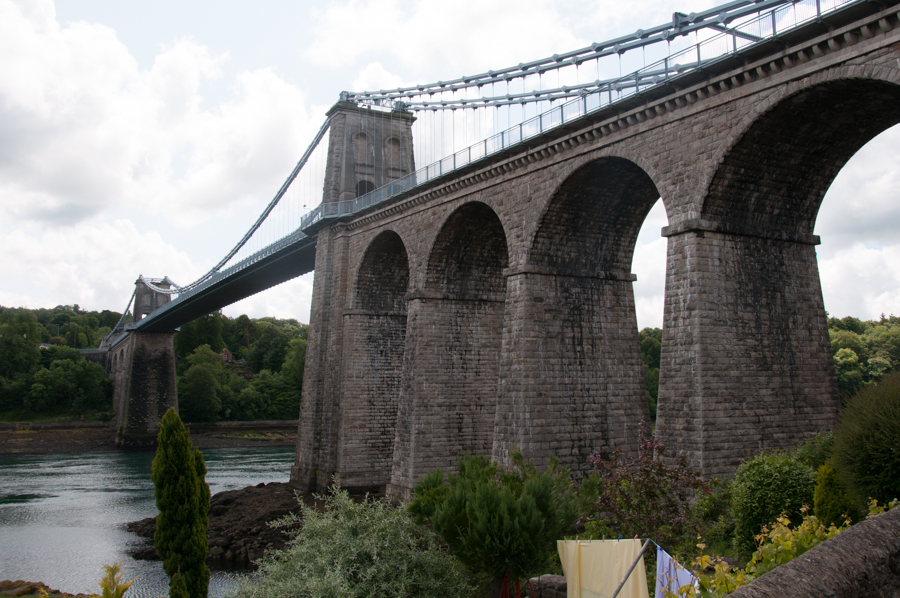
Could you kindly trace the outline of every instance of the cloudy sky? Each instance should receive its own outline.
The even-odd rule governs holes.
[[[281,184],[342,90],[379,89],[405,82],[428,82],[498,68],[580,47],[670,20],[673,11],[692,12],[711,7],[711,0],[565,0],[486,0],[458,2],[380,0],[318,1],[159,0],[139,3],[113,0],[0,0],[0,305],[38,307],[77,303],[86,309],[124,309],[137,275],[170,277],[183,284],[195,279],[217,262],[245,231]],[[826,307],[833,315],[872,318],[883,312],[900,314],[900,127],[873,139],[843,170],[823,203],[815,230],[824,240],[818,251]],[[645,223],[634,259],[639,325],[661,325],[666,242],[658,236],[666,216],[659,203]],[[227,315],[291,317],[308,322],[312,280],[309,274],[224,309]]]

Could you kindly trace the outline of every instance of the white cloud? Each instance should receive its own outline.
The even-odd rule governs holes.
[[[882,313],[900,315],[900,270],[897,266],[900,262],[900,245],[887,246],[879,249],[868,248],[859,243],[846,250],[840,251],[832,259],[819,259],[819,267],[826,310],[833,316],[842,317],[849,315],[863,319],[877,319]]]
[[[416,76],[439,72],[447,79],[529,60],[590,43],[573,35],[554,6],[535,0],[496,0],[473,3],[422,2],[410,5],[394,0],[351,0],[347,2],[333,2],[317,13],[314,36],[306,52],[306,58],[318,64],[340,66],[354,62],[362,56],[379,56],[384,63],[395,64]]]
[[[45,9],[26,12],[8,1],[0,3],[0,124],[0,211],[14,221],[42,221],[52,225],[73,223],[114,207],[155,210],[180,226],[191,225],[223,212],[257,210],[269,200],[319,124],[308,116],[304,92],[284,82],[270,68],[240,73],[234,78],[233,99],[204,110],[202,90],[206,82],[220,77],[227,55],[212,57],[205,46],[183,37],[164,47],[150,70],[143,70],[109,27],[76,21],[63,28],[55,20],[51,3],[43,2]]]
[[[159,276],[166,274],[182,285],[198,277],[201,270],[188,255],[166,243],[154,232],[140,233],[132,222],[119,219],[113,223],[84,222],[79,226],[36,234],[27,234],[21,230],[0,235],[0,252],[4,257],[0,267],[0,277],[4,282],[0,295],[0,304],[17,305],[27,299],[27,308],[52,307],[59,304],[77,304],[94,310],[111,309],[120,311],[124,309],[138,275]]]

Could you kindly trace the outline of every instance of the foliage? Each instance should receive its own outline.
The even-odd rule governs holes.
[[[817,481],[814,494],[814,515],[826,525],[836,524],[847,518],[856,519],[861,508],[830,464],[824,464],[819,467],[817,474]]]
[[[394,508],[384,501],[368,499],[362,502],[354,502],[346,492],[333,487],[333,494],[327,497],[316,497],[325,502],[322,511],[301,504],[301,515],[290,514],[276,524],[285,527],[302,521],[302,527],[284,550],[267,553],[259,562],[259,578],[243,585],[237,593],[237,598],[282,598],[305,597],[328,598],[383,597],[404,598],[442,596],[449,598],[470,596],[472,591],[461,568],[441,545],[437,536],[426,528],[416,524],[405,509]]]
[[[174,350],[177,359],[185,359],[194,352],[196,348],[206,344],[214,352],[218,354],[226,346],[222,336],[225,317],[220,313],[214,313],[199,318],[182,326],[174,338]]]
[[[208,546],[206,534],[208,525],[209,491],[205,481],[205,466],[201,452],[192,448],[188,433],[174,409],[169,409],[162,418],[158,440],[158,448],[152,466],[152,479],[155,491],[156,505],[159,510],[154,540],[156,550],[162,560],[165,572],[172,578],[178,571],[182,574],[189,598],[206,598],[210,573],[206,561]]]
[[[643,423],[640,430],[640,450],[637,457],[623,457],[620,450],[615,451],[608,461],[596,456],[591,460],[600,476],[600,496],[587,518],[586,533],[595,537],[618,536],[652,537],[663,545],[676,549],[691,537],[699,524],[700,514],[691,506],[697,493],[708,494],[710,490],[697,472],[690,470],[684,457],[669,459],[665,446],[648,433]]]
[[[896,498],[883,506],[875,499],[869,499],[868,504],[868,513],[865,519],[871,519],[895,508],[900,504],[900,499]]]
[[[715,597],[728,595],[739,587],[777,567],[790,561],[849,527],[850,522],[845,520],[839,527],[832,525],[826,526],[804,508],[801,512],[800,524],[794,525],[784,513],[776,518],[770,529],[765,526],[756,537],[757,548],[747,566],[742,569],[734,567],[726,560],[703,555],[695,560],[694,566],[699,582],[701,595]],[[705,573],[709,568],[715,569],[712,575]],[[701,549],[706,547],[701,544]]]
[[[658,400],[659,376],[661,350],[662,330],[658,328],[645,328],[639,332],[639,336],[642,362],[642,369],[651,419],[655,420]]]
[[[104,565],[104,575],[99,584],[101,591],[101,596],[93,595],[90,598],[122,598],[134,581],[122,582],[121,566],[117,562],[112,565]]]
[[[827,462],[831,456],[834,444],[834,437],[831,431],[825,432],[818,432],[808,438],[794,449],[790,454],[796,460],[816,470]]]
[[[169,598],[189,598],[189,592],[184,578],[179,568],[172,577],[170,583]]]
[[[882,315],[880,320],[864,321],[851,317],[828,319],[829,332],[840,394],[845,404],[866,385],[876,381],[892,371],[900,371],[900,318],[894,316],[886,317]]]
[[[802,520],[802,507],[813,504],[816,474],[810,467],[794,459],[788,453],[770,452],[763,453],[744,463],[737,469],[732,487],[736,547],[744,554],[751,554],[753,547],[753,540],[763,526],[773,522],[782,513],[796,524]]]
[[[449,475],[447,491],[442,491],[444,473],[439,471],[430,473],[415,490],[411,511],[420,518],[430,518],[435,530],[450,546],[454,554],[474,575],[502,580],[507,591],[511,583],[515,584],[517,597],[521,589],[520,581],[545,572],[551,567],[556,554],[556,542],[568,530],[579,515],[579,506],[589,503],[584,497],[594,495],[596,484],[584,484],[578,493],[567,469],[560,466],[557,458],[550,455],[546,471],[539,472],[533,461],[526,462],[519,450],[510,452],[511,468],[505,471],[485,457],[464,455],[458,458],[458,473]]]
[[[835,432],[834,460],[836,469],[845,476],[851,488],[861,497],[872,497],[882,502],[900,497],[900,372],[895,372],[882,378],[879,382],[868,386],[851,401],[843,412]]]

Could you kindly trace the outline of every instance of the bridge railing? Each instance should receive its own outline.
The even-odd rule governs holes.
[[[605,82],[591,90],[582,89],[578,97],[533,117],[351,201],[323,203],[301,219],[301,228],[305,229],[322,220],[349,215],[375,205],[509,148],[527,141],[572,121],[646,91],[656,85],[663,84],[727,58],[751,46],[775,38],[784,33],[846,6],[867,0],[800,0],[789,4],[776,7],[732,28],[722,27],[722,32],[672,54],[663,59],[627,75]]]

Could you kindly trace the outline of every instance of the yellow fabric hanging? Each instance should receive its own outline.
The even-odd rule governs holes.
[[[567,583],[567,598],[610,598],[641,550],[642,545],[639,540],[596,540],[592,541],[572,540],[566,541],[558,541],[558,550]],[[616,598],[649,598],[643,555]]]

